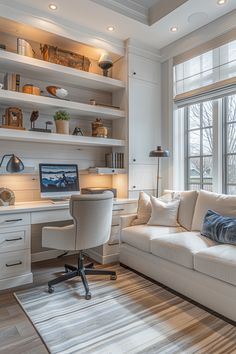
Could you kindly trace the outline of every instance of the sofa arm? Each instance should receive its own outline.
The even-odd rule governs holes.
[[[136,218],[137,218],[137,214],[131,214],[129,215],[125,215],[120,217],[120,228],[121,230],[127,227],[131,226],[132,221]]]

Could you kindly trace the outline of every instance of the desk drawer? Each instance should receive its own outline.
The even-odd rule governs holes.
[[[21,250],[23,251],[8,252],[4,254],[1,255],[0,260],[0,279],[2,279],[16,276],[26,274],[30,272],[30,261],[31,259],[30,254],[30,250]]]
[[[137,203],[135,202],[133,203],[115,204],[113,206],[113,215],[120,215],[132,213],[136,213],[137,209]]]
[[[20,226],[22,227],[1,228],[0,231],[0,253],[4,252],[13,251],[30,248],[30,226]]]
[[[53,210],[43,211],[32,212],[31,215],[31,222],[32,224],[36,224],[52,222],[70,220],[72,220],[72,218],[69,212],[69,208],[65,209],[60,209],[62,210],[57,209]]]
[[[5,214],[1,215],[0,213],[0,228],[5,227],[5,228],[8,227],[14,226],[29,225],[30,223],[30,214],[28,213],[18,213],[12,214],[14,213],[8,213],[10,214]]]

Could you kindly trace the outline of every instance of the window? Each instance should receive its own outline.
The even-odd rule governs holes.
[[[187,189],[195,190],[204,189],[210,191],[214,191],[223,192],[229,194],[236,194],[236,95],[231,95],[219,99],[191,105],[185,108],[185,184]],[[219,186],[218,191],[214,186]],[[219,180],[222,181],[220,187]]]
[[[225,157],[224,161],[225,165],[225,192],[228,194],[236,194],[236,95],[232,95],[225,98]]]
[[[187,189],[201,189],[212,190],[213,157],[213,101],[209,101],[204,103],[192,105],[187,108],[187,179]]]

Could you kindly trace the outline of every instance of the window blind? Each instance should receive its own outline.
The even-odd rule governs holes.
[[[179,106],[183,106],[197,101],[201,101],[205,99],[209,99],[218,98],[229,92],[232,93],[236,92],[236,40],[232,41],[187,60],[174,65],[174,101]]]

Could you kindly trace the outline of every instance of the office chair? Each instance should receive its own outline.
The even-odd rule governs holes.
[[[51,248],[55,249],[73,251],[78,250],[79,252],[77,267],[65,264],[65,274],[55,279],[48,282],[48,292],[53,294],[54,290],[53,286],[63,281],[79,276],[81,277],[85,290],[85,299],[91,299],[91,295],[86,277],[86,275],[110,275],[112,280],[116,280],[116,271],[93,269],[93,263],[86,266],[84,264],[83,250],[99,246],[104,244],[109,240],[111,227],[112,215],[112,204],[113,192],[106,192],[106,193],[95,195],[77,195],[71,196],[70,203],[70,213],[74,220],[74,224],[63,227],[43,227],[42,232],[42,243],[43,247]]]

